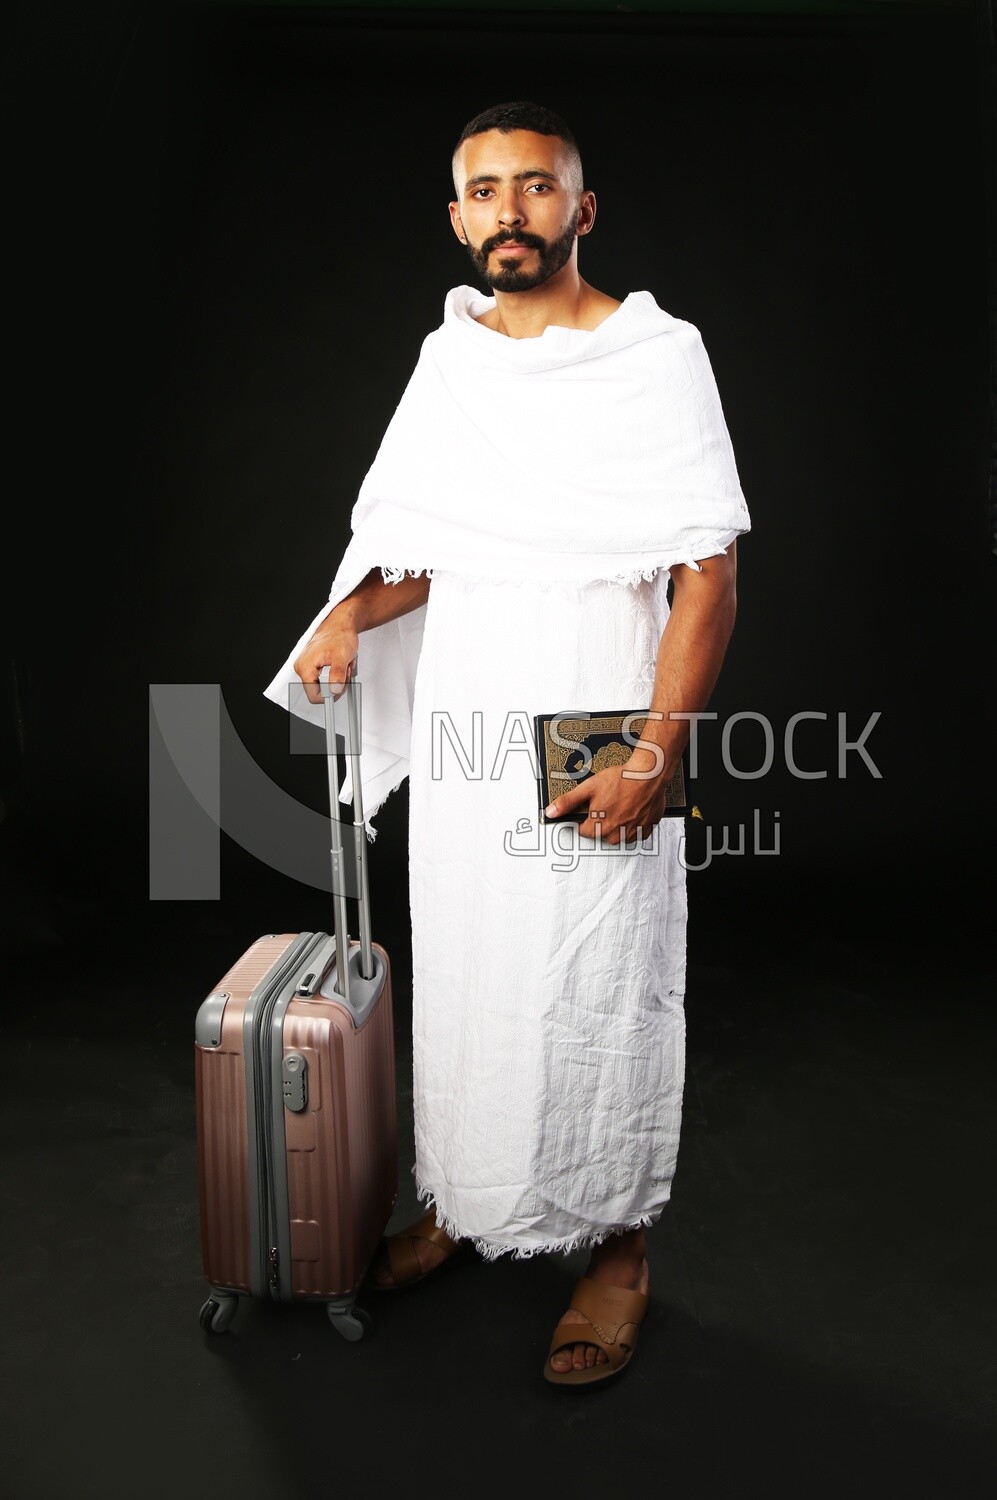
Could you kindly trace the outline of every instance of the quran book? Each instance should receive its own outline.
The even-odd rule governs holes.
[[[537,754],[539,814],[541,823],[584,822],[589,813],[584,806],[554,819],[545,816],[544,808],[559,796],[608,766],[627,763],[647,721],[647,710],[606,710],[581,713],[574,711],[534,715],[533,724]],[[667,786],[664,816],[680,816],[688,814],[685,754]]]

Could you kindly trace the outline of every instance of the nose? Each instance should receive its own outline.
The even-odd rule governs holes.
[[[501,203],[498,216],[499,223],[504,227],[520,226],[524,223],[525,217],[522,206],[522,201],[516,189],[511,189],[504,197]]]

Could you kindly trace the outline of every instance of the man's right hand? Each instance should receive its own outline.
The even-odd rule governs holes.
[[[322,704],[323,698],[319,684],[323,669],[329,667],[329,683],[340,685],[339,690],[332,695],[339,698],[355,672],[359,641],[358,633],[348,621],[338,618],[334,609],[327,619],[320,625],[296,659],[293,665],[304,686],[306,696],[311,703]]]

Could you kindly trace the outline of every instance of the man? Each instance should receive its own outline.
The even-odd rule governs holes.
[[[644,1231],[660,1217],[674,1176],[684,1067],[685,890],[680,818],[664,818],[665,789],[718,679],[735,618],[736,537],[750,526],[710,365],[696,328],[663,312],[646,291],[618,299],[589,285],[578,272],[578,243],[595,225],[596,207],[570,127],[550,110],[522,100],[484,111],[465,126],[453,155],[452,227],[492,296],[457,287],[448,295],[443,325],[429,336],[354,507],[352,533],[325,610],[305,633],[267,694],[298,712],[317,715],[323,670],[335,684],[355,677],[363,638],[364,816],[409,774],[416,1188],[433,1205],[418,1222],[386,1240],[365,1284],[382,1290],[415,1284],[471,1250],[486,1258],[590,1248],[591,1260],[553,1334],[543,1372],[549,1382],[577,1387],[627,1368],[650,1295]],[[579,815],[571,859],[520,858],[510,835],[536,816],[536,765],[508,727],[546,711],[648,708],[644,735],[626,763],[600,768],[547,807],[541,833],[566,834],[565,814]],[[475,717],[491,733],[496,755],[439,767],[440,721],[471,736]],[[286,703],[289,667],[303,686],[304,701]]]

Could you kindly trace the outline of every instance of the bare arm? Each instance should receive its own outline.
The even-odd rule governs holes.
[[[670,614],[659,644],[651,709],[662,714],[661,720],[648,719],[641,737],[658,745],[664,753],[663,779],[667,782],[675,770],[690,737],[690,721],[667,718],[670,711],[693,713],[705,711],[717,682],[735,622],[736,608],[736,541],[731,543],[724,554],[700,561],[700,572],[681,564],[671,569],[673,594]]]
[[[330,681],[345,683],[353,676],[359,643],[359,633],[409,613],[428,601],[432,580],[424,574],[416,577],[406,576],[397,583],[385,584],[379,568],[374,568],[356,588],[324,617],[294,662],[294,670],[301,679],[309,702],[321,703],[322,699],[318,685],[322,670],[330,666]]]
[[[696,713],[705,710],[719,675],[733,628],[736,610],[736,542],[724,554],[701,561],[700,572],[683,564],[672,567],[673,594],[670,614],[659,643],[650,709],[661,714],[661,719],[647,718],[641,739],[658,747],[658,751],[636,745],[626,765],[604,768],[554,800],[547,815],[557,817],[582,806],[589,810],[578,831],[585,837],[604,837],[609,844],[647,835],[664,812],[667,787],[690,737],[690,721],[668,718],[670,712]]]

